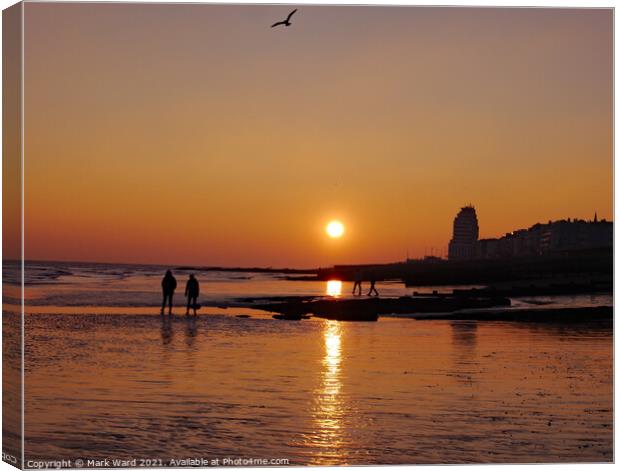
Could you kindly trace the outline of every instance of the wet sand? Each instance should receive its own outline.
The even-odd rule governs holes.
[[[299,322],[283,322],[260,317],[238,318],[232,312],[187,319],[183,316],[130,315],[26,314],[26,459],[149,458],[286,458],[292,465],[313,464],[498,463],[529,462],[599,462],[612,460],[612,382],[612,331],[609,323],[572,325],[441,320],[422,322],[409,319],[381,319],[376,323],[346,323],[317,319]]]

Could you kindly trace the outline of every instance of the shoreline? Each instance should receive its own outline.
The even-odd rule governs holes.
[[[612,327],[613,317],[613,306],[597,306],[595,307],[555,308],[540,308],[522,309],[524,308],[490,310],[486,311],[466,310],[450,313],[431,313],[415,314],[407,317],[412,319],[421,321],[430,320],[487,321],[497,321],[531,323],[560,323],[564,324],[601,322],[608,323]]]
[[[376,316],[378,320],[387,320],[406,319],[420,321],[442,320],[455,321],[469,321],[482,322],[493,321],[525,323],[587,324],[592,323],[613,325],[613,305],[609,306],[575,307],[546,307],[535,306],[531,308],[504,307],[477,309],[464,309],[451,312],[422,312],[381,314]],[[194,319],[199,318],[206,319],[212,316],[218,316],[268,320],[272,320],[272,312],[255,307],[226,307],[204,306],[197,316],[186,316],[181,306],[171,317],[166,313],[163,317],[156,309],[148,307],[127,308],[119,307],[89,307],[88,312],[80,312],[81,308],[72,306],[34,306],[25,312],[26,315],[48,315],[105,316],[109,315],[128,316],[144,316],[167,319],[171,318],[182,319]],[[329,319],[328,315],[304,315],[299,319]],[[20,311],[7,309],[5,304],[2,312],[8,316],[13,315],[20,315]]]

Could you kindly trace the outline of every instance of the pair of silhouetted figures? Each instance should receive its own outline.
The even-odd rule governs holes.
[[[355,272],[354,282],[352,294],[356,294],[357,289],[357,295],[362,295],[362,286],[363,276],[361,270],[357,269]],[[379,294],[375,286],[376,282],[376,277],[372,271],[370,277],[370,289],[366,296],[374,295],[378,296]]]
[[[177,286],[177,282],[171,271],[172,270],[167,270],[161,282],[163,297],[161,312],[163,316],[166,304],[168,304],[169,315],[172,315],[172,305],[174,292]],[[193,274],[190,274],[185,289],[185,295],[187,298],[187,304],[186,315],[189,315],[190,308],[194,310],[194,315],[197,315],[197,311],[200,307],[197,302],[199,294],[199,283]]]

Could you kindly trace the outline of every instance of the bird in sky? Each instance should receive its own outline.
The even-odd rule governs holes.
[[[297,10],[298,9],[294,9],[287,17],[286,20],[281,21],[274,23],[271,27],[271,28],[281,25],[287,26],[285,27],[291,26],[292,22],[291,24],[290,20],[293,15]]]

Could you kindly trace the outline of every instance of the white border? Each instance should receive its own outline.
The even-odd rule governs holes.
[[[393,5],[418,6],[461,6],[484,7],[527,7],[576,8],[615,8],[616,1],[585,0],[579,1],[574,0],[529,2],[494,0],[496,1],[475,1],[452,0],[448,2],[444,2],[429,0],[395,0],[391,1],[381,0],[368,1],[342,0],[287,1],[277,0],[266,1],[246,0],[213,0],[206,2],[191,2],[179,0],[158,1],[134,0],[127,2],[113,0],[108,2],[98,2],[94,1],[89,3],[201,3],[224,4],[286,4],[363,5],[370,5],[389,6]],[[22,293],[24,288],[24,214],[23,210],[24,198],[24,93],[23,83],[24,67],[24,8],[22,8],[22,80],[20,105],[21,109],[21,192],[22,210],[21,215],[22,231],[21,235],[22,251]],[[608,467],[614,464],[558,464],[548,465],[535,465],[553,469],[580,470],[586,467]],[[534,465],[467,465],[468,469],[482,469],[491,471],[500,470],[505,466],[509,466],[511,470],[519,470],[528,469]],[[617,131],[615,123],[616,96],[614,91],[614,222],[617,221],[616,214],[617,203],[615,189],[615,141]],[[615,386],[616,372],[614,361],[614,452],[618,449],[618,435],[615,430],[616,419],[617,415],[615,407],[618,391]],[[617,38],[615,34],[615,17],[614,19],[614,90],[615,92],[617,78],[616,65]],[[22,411],[24,406],[24,372],[23,368],[24,346],[22,341]],[[0,0],[0,5],[3,10],[17,2],[10,0]],[[0,471],[7,471],[16,469],[0,461]],[[424,469],[441,469],[446,465],[424,465]],[[22,340],[24,336],[24,319],[23,315],[24,301],[22,295]],[[614,239],[614,248],[620,241],[620,235],[615,230]],[[614,278],[614,294],[618,285],[618,276]],[[414,469],[416,466],[399,466],[398,469]],[[614,334],[614,360],[617,343],[617,339]],[[381,466],[367,466],[366,469],[381,469]],[[29,2],[45,2],[45,0],[25,0]],[[248,470],[261,470],[265,468],[242,468]],[[24,437],[24,424],[22,420],[22,440]],[[288,467],[285,469],[305,469],[300,467]],[[0,205],[0,221],[3,210]],[[614,269],[616,256],[614,249]],[[64,0],[55,3],[68,3]],[[0,261],[2,249],[0,243]],[[338,469],[334,466],[326,469]],[[1,37],[1,21],[0,23],[0,39]],[[0,78],[1,76],[1,60],[0,62]],[[22,464],[24,458],[22,449]],[[188,468],[175,468],[185,470]],[[2,132],[0,125],[0,137]]]

